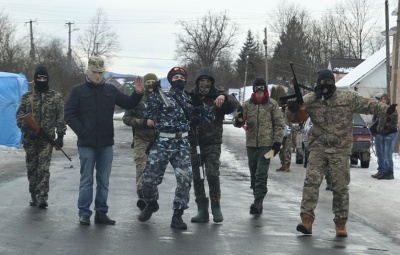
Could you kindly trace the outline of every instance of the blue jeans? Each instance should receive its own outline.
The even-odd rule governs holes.
[[[379,134],[378,133],[375,137],[375,147],[378,163],[378,172],[384,174],[393,172],[393,160],[392,158],[395,144],[396,144],[398,138],[398,134],[396,131],[395,133],[389,134],[384,136]]]
[[[109,187],[109,180],[113,158],[113,146],[103,147],[98,148],[78,146],[78,150],[81,168],[80,169],[80,181],[78,205],[79,211],[79,216],[91,216],[92,212],[90,206],[93,200],[93,180],[94,168],[96,168],[96,181],[97,185],[96,189],[95,204],[94,210],[104,213],[108,213],[108,207],[107,202]]]

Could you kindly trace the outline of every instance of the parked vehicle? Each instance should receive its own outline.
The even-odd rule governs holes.
[[[370,161],[370,150],[372,143],[372,136],[370,131],[365,122],[362,118],[358,113],[353,113],[353,143],[352,154],[350,157],[350,163],[353,165],[357,165],[359,160],[362,168],[368,168]],[[312,131],[312,122],[309,117],[299,128],[296,141],[296,164],[303,164],[305,168],[307,166],[309,151],[309,144],[308,139],[309,135]]]

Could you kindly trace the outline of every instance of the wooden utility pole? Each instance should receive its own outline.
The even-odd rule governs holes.
[[[69,36],[68,51],[67,57],[69,64],[71,61],[72,57],[71,42],[71,25],[75,23],[67,22],[69,23],[65,23],[69,26]]]
[[[264,38],[263,42],[265,50],[265,79],[268,86],[268,62],[267,45],[267,28],[265,28],[264,31]]]
[[[398,1],[397,16],[397,20],[396,35],[395,40],[394,59],[394,76],[391,97],[390,96],[391,100],[392,103],[396,103],[398,94],[397,91],[397,85],[398,75],[399,65],[398,61],[399,51],[400,30],[399,32],[400,24],[400,0]]]
[[[33,27],[32,23],[35,22],[31,20],[28,22],[24,22],[26,23],[30,23],[30,37],[31,45],[30,56],[32,60],[35,60],[35,50],[33,40],[34,39],[33,36]]]

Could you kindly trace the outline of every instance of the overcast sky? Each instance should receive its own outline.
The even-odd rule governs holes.
[[[165,77],[170,68],[180,63],[176,58],[176,34],[181,33],[182,29],[176,22],[180,20],[187,21],[195,20],[205,15],[210,11],[214,13],[226,11],[229,18],[239,25],[239,34],[236,39],[236,46],[235,53],[238,53],[244,42],[249,29],[262,40],[264,36],[263,28],[268,27],[267,21],[278,5],[282,4],[282,0],[248,0],[244,1],[222,0],[183,1],[168,0],[145,1],[119,0],[70,0],[66,1],[24,0],[2,0],[2,10],[17,26],[19,34],[29,35],[29,20],[36,21],[33,25],[35,36],[48,35],[65,39],[65,45],[68,46],[68,26],[64,23],[71,22],[75,24],[71,28],[77,30],[72,33],[72,48],[76,47],[75,41],[78,35],[84,32],[90,24],[90,20],[100,8],[106,13],[109,23],[119,36],[121,50],[115,54],[119,57],[114,59],[112,64],[108,66],[106,70],[119,73],[143,75],[149,72],[154,72],[160,77]],[[308,10],[313,17],[318,18],[325,14],[328,8],[332,8],[334,4],[343,0],[305,0],[299,1],[291,0],[290,2],[298,2]],[[382,12],[382,29],[384,29],[384,6],[385,0],[375,0],[375,7],[377,12]],[[268,47],[274,47],[278,35],[268,30]],[[397,6],[397,1],[389,0],[390,12]],[[391,16],[391,23],[395,22],[395,17]]]

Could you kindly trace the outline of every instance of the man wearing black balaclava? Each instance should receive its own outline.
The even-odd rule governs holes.
[[[333,71],[325,69],[318,72],[317,83],[315,87],[315,91],[304,96],[304,103],[300,105],[295,101],[288,101],[288,108],[287,117],[289,121],[296,122],[295,113],[300,110],[305,111],[311,119],[313,124],[312,132],[309,137],[310,153],[309,155],[300,211],[301,221],[297,226],[297,231],[307,234],[312,234],[312,225],[315,218],[314,212],[318,202],[319,188],[323,179],[326,169],[331,179],[333,194],[332,211],[333,209],[335,228],[337,237],[347,237],[346,223],[349,215],[349,191],[348,187],[350,180],[350,158],[353,141],[352,127],[353,129],[353,113],[368,114],[375,114],[379,116],[388,116],[392,115],[396,108],[395,104],[390,106],[379,102],[371,98],[365,98],[354,92],[343,90],[337,90]]]
[[[57,139],[55,140],[60,147],[63,147],[63,137],[66,131],[66,124],[64,120],[64,103],[61,94],[49,88],[49,74],[45,66],[40,66],[35,70],[34,79],[35,86],[32,91],[27,92],[22,96],[20,104],[16,114],[18,127],[21,129],[23,136],[23,146],[26,152],[26,159],[27,173],[29,184],[29,191],[31,195],[30,205],[44,209],[48,206],[47,202],[48,198],[50,171],[49,171],[53,147],[50,143],[37,134],[28,124],[23,121],[22,117],[29,113],[41,128],[45,130],[53,139],[57,133]],[[57,151],[59,148],[54,147]]]

